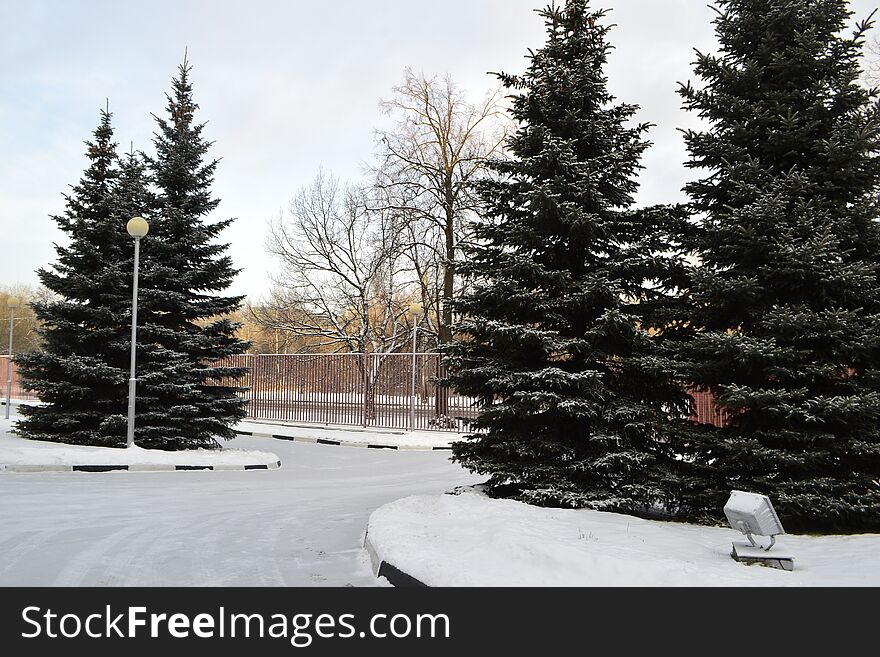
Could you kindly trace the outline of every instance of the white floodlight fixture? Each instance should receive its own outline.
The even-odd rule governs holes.
[[[776,536],[785,534],[780,520],[773,507],[769,497],[759,494],[734,490],[723,509],[731,527],[740,531],[746,536],[753,547],[759,547],[753,538],[753,535],[770,536],[770,545],[763,549],[768,552],[775,544]]]

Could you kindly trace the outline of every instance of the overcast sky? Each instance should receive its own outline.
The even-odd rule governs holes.
[[[476,101],[496,82],[487,71],[523,72],[528,48],[539,49],[545,38],[541,19],[533,12],[540,0],[323,0],[183,0],[140,2],[92,0],[0,0],[0,179],[0,285],[39,283],[34,270],[55,260],[52,243],[66,240],[49,216],[63,210],[62,193],[80,177],[86,164],[83,144],[97,125],[99,111],[108,97],[121,152],[133,147],[151,152],[152,113],[162,113],[170,80],[188,47],[196,101],[220,162],[213,193],[222,200],[215,218],[237,217],[225,234],[236,266],[243,269],[231,291],[258,298],[269,289],[268,274],[275,267],[263,250],[267,221],[285,207],[298,188],[310,181],[319,165],[343,178],[357,178],[374,155],[373,132],[382,119],[378,104],[401,79],[405,65],[428,74],[449,73]],[[593,5],[612,9],[609,20],[617,25],[610,37],[616,47],[608,67],[611,89],[620,100],[641,105],[639,120],[657,124],[649,136],[654,145],[645,156],[638,203],[676,202],[689,175],[681,166],[686,156],[678,128],[695,125],[695,118],[681,111],[676,82],[692,79],[693,48],[713,50],[712,11],[704,0],[604,0]],[[877,0],[853,0],[854,20],[869,15]]]

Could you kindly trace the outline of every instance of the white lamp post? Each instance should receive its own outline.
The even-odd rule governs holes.
[[[417,342],[416,344],[418,323],[419,318],[422,313],[422,306],[418,303],[412,303],[409,308],[409,312],[413,320],[412,366],[410,422],[410,431],[414,430],[415,426],[416,390],[416,354]]]
[[[5,418],[9,419],[10,415],[11,401],[11,381],[12,359],[13,334],[14,318],[14,311],[20,301],[15,297],[10,297],[6,300],[9,311],[9,337],[8,348],[7,371],[6,403],[5,412]]]
[[[127,447],[131,447],[134,443],[135,403],[136,381],[136,337],[137,315],[138,279],[139,259],[139,247],[140,239],[147,235],[149,228],[148,222],[143,217],[134,217],[127,222],[126,228],[128,233],[134,240],[133,292],[132,301],[131,346],[128,409],[127,440]]]

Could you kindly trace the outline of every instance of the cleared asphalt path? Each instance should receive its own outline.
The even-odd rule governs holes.
[[[0,474],[0,586],[360,586],[376,584],[361,546],[367,519],[374,509],[390,501],[413,494],[440,493],[480,480],[450,462],[448,452],[399,452],[306,444],[243,436],[228,444],[235,447],[275,452],[284,463],[280,470],[236,472],[208,471],[150,473],[146,472]]]

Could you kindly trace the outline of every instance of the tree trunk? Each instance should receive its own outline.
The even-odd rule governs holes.
[[[451,304],[454,294],[455,273],[456,265],[455,222],[455,200],[451,178],[447,177],[445,184],[445,232],[445,257],[443,280],[443,293],[441,315],[441,320],[438,327],[438,344],[443,344],[452,341],[452,332],[453,314]],[[448,416],[448,389],[441,386],[436,389],[435,412],[437,416]]]
[[[378,380],[378,375],[379,365],[374,373],[370,361],[374,356],[365,352],[361,356],[361,362],[360,366],[362,378],[362,395],[363,399],[362,418],[362,425],[366,427],[374,423],[376,416],[375,385]]]

